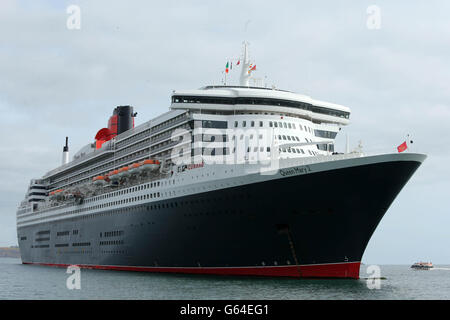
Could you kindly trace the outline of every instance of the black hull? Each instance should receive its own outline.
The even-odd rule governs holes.
[[[243,274],[302,277],[359,277],[359,265],[366,247],[379,222],[397,195],[421,163],[420,161],[390,161],[350,167],[300,175],[208,192],[111,211],[106,211],[102,214],[19,228],[18,235],[23,263],[29,263],[66,266],[74,264],[86,267],[144,271],[228,274]],[[27,240],[19,240],[25,236]]]

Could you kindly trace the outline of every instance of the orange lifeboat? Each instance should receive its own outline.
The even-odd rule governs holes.
[[[136,174],[140,172],[141,170],[140,171],[141,164],[139,163],[135,163],[131,165],[129,170],[130,174]]]
[[[114,170],[110,172],[109,173],[108,175],[110,180],[114,182],[114,181],[118,181],[120,178],[119,174],[118,176],[119,170]]]
[[[145,171],[153,171],[157,170],[160,166],[160,162],[159,160],[147,159],[142,162],[142,170]]]
[[[101,186],[105,185],[106,184],[106,180],[105,176],[97,176],[93,178],[93,181],[94,185]]]
[[[119,169],[118,170],[118,174],[120,178],[127,177],[129,176],[129,171],[128,173],[129,168],[130,167],[127,166],[123,167]]]
[[[62,189],[59,189],[55,190],[49,193],[50,199],[62,199],[63,193],[64,190]]]

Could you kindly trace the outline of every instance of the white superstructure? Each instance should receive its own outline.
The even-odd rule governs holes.
[[[250,76],[247,46],[245,44],[240,86],[208,86],[195,90],[179,90],[172,93],[170,111],[158,117],[118,135],[96,148],[94,143],[86,145],[68,162],[68,147],[66,142],[62,165],[44,175],[41,179],[33,180],[26,197],[18,210],[18,227],[52,219],[60,219],[79,214],[93,214],[101,208],[127,207],[132,203],[165,197],[173,197],[218,187],[218,180],[227,179],[226,185],[250,183],[246,176],[251,172],[260,172],[264,164],[258,160],[265,159],[276,160],[279,167],[336,160],[358,157],[358,154],[336,155],[334,151],[334,140],[342,126],[349,124],[350,109],[344,106],[316,100],[304,95],[280,90],[248,86]],[[145,160],[159,162],[153,170],[142,170]],[[191,183],[199,181],[197,187]],[[152,165],[147,163],[146,169]]]

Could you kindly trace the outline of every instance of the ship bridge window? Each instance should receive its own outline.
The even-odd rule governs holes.
[[[325,138],[334,139],[336,137],[337,133],[337,132],[328,131],[322,130],[316,130],[315,128],[314,132],[315,136]]]
[[[37,195],[40,196],[45,196],[46,194],[47,193],[37,192],[32,192],[28,194],[30,195],[29,196]]]
[[[319,150],[326,151],[334,152],[334,145],[332,144],[318,144],[317,147]]]
[[[311,104],[299,101],[295,101],[267,98],[242,97],[232,98],[223,97],[181,96],[172,96],[172,103],[192,103],[215,104],[219,104],[234,105],[238,104],[257,105],[263,105],[280,106],[300,109],[326,115],[348,119],[350,114],[349,112],[348,112],[311,105]]]
[[[31,189],[41,189],[45,190],[47,188],[43,186],[38,186],[34,185],[29,188]]]
[[[205,128],[217,128],[224,129],[228,128],[227,121],[217,121],[207,120],[203,120],[202,123],[202,127]]]

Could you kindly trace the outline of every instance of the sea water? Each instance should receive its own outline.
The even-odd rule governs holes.
[[[118,271],[81,269],[77,283],[68,278],[74,277],[76,273],[67,273],[67,268],[20,264],[20,259],[0,258],[0,299],[165,299],[224,299],[228,300],[253,299],[299,300],[306,299],[336,300],[363,299],[450,299],[450,265],[437,265],[433,270],[412,270],[409,265],[379,265],[379,269],[381,280],[368,279],[374,272],[366,265],[361,265],[360,280],[344,279],[299,279],[243,277],[166,274]]]

